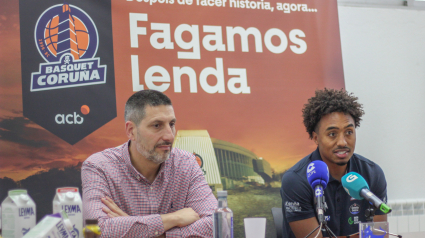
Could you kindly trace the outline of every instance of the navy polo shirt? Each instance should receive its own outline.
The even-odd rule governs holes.
[[[290,222],[307,219],[313,217],[317,217],[314,201],[314,192],[308,182],[306,174],[307,166],[313,161],[318,160],[322,160],[318,148],[315,151],[301,160],[291,168],[284,173],[282,180],[281,194],[283,203],[282,208],[285,219],[284,226],[284,237],[295,237],[289,225]],[[328,184],[324,192],[325,201],[328,207],[325,213],[325,218],[328,226],[333,233],[338,236],[350,235],[359,231],[359,222],[366,222],[365,211],[369,207],[369,203],[365,200],[357,200],[349,196],[340,182],[331,177]],[[358,154],[353,154],[347,165],[347,172],[357,172],[365,179],[369,186],[371,192],[385,202],[387,201],[386,179],[381,168],[375,163]],[[383,215],[384,213],[377,209],[375,215]],[[327,233],[322,230],[322,235],[330,237]]]

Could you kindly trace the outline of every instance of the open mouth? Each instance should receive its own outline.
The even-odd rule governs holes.
[[[337,150],[339,151],[335,151],[334,154],[338,157],[342,159],[346,158],[348,156],[349,150]]]

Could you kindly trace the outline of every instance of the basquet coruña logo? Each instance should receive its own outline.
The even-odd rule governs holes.
[[[100,128],[117,116],[116,104],[114,63],[112,33],[111,0],[98,1],[72,0],[72,3],[63,3],[63,0],[48,0],[38,1],[20,0],[19,6],[21,55],[22,89],[23,115],[32,121],[68,143],[73,145]]]
[[[31,92],[38,91],[91,85],[96,84],[104,84],[106,81],[106,65],[99,65],[99,58],[94,58],[98,49],[99,39],[97,29],[93,21],[88,14],[81,9],[75,6],[67,4],[59,4],[51,7],[44,11],[40,16],[36,24],[34,35],[35,39],[35,43],[40,54],[47,63],[41,63],[39,67],[39,72],[33,72],[31,75]]]

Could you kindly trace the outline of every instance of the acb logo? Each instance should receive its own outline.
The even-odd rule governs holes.
[[[55,118],[55,122],[58,124],[82,124],[84,121],[84,117],[83,117],[76,112],[74,112],[70,114],[56,114]],[[83,105],[81,108],[81,113],[85,115],[89,114],[90,110],[90,109],[87,105]]]

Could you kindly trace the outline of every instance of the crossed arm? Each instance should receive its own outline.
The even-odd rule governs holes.
[[[150,206],[146,208],[150,211],[145,215],[138,216],[130,215],[135,207],[140,208],[139,201],[133,204],[132,208],[128,203],[128,197],[122,197],[118,200],[113,196],[111,186],[118,186],[129,181],[111,181],[112,174],[106,175],[104,171],[96,165],[89,163],[84,163],[82,169],[84,208],[84,218],[95,218],[99,220],[99,224],[102,229],[102,237],[156,237],[166,233],[166,237],[187,237],[191,236],[202,237],[212,237],[212,213],[217,205],[217,201],[211,191],[203,176],[202,172],[197,164],[190,170],[185,173],[189,176],[189,186],[186,191],[177,191],[180,193],[188,193],[183,196],[184,200],[179,210],[165,214],[160,214],[154,210]],[[111,198],[114,198],[115,203]]]
[[[160,215],[164,226],[164,231],[167,231],[174,227],[184,227],[191,224],[200,219],[199,215],[191,208],[184,208],[172,213]],[[121,210],[110,197],[106,197],[101,199],[102,203],[107,206],[102,208],[102,210],[110,218],[130,216]],[[158,237],[165,237],[165,234],[163,234]]]

